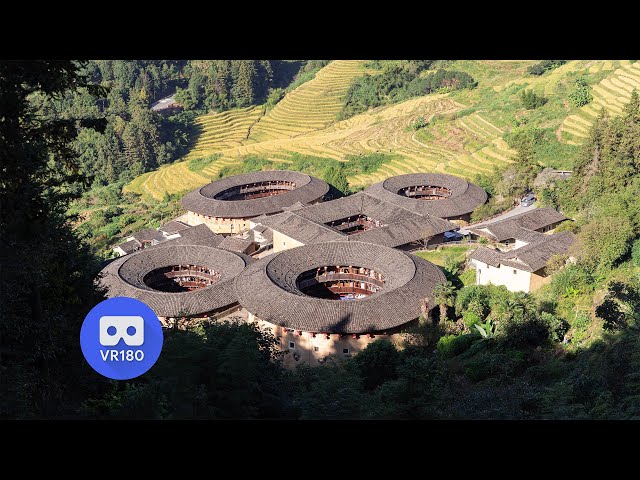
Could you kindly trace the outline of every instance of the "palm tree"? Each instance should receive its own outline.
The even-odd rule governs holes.
[[[443,321],[447,319],[447,307],[451,307],[454,305],[455,295],[455,288],[450,281],[446,281],[435,286],[433,292],[434,302],[439,305],[440,311],[440,321]]]

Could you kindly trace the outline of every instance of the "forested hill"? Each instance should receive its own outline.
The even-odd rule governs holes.
[[[194,133],[193,119],[198,115],[210,111],[264,103],[274,91],[276,96],[294,80],[313,73],[323,63],[316,61],[223,60],[217,61],[143,60],[100,60],[88,62],[84,70],[92,84],[105,88],[96,97],[86,88],[54,100],[33,95],[34,105],[47,117],[106,117],[107,127],[102,133],[83,127],[74,143],[84,173],[94,178],[95,186],[130,180],[143,173],[174,161],[187,153]],[[175,93],[176,100],[185,108],[182,112],[167,117],[150,110],[151,104],[161,98]]]

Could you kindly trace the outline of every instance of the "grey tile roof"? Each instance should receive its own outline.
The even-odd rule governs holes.
[[[181,231],[179,238],[169,240],[164,244],[183,244],[198,245],[217,246],[224,238],[223,236],[215,233],[204,224],[199,224],[201,225],[194,226],[186,230]]]
[[[388,247],[364,242],[329,242],[293,248],[262,259],[250,265],[235,279],[235,287],[240,303],[248,310],[267,322],[293,329],[316,332],[351,333],[362,333],[387,330],[407,323],[420,315],[420,301],[426,297],[433,307],[432,291],[435,285],[445,281],[445,277],[438,267],[422,259]],[[379,292],[362,299],[343,301],[316,298],[306,295],[297,288],[296,279],[303,272],[319,267],[331,265],[350,265],[371,268],[385,276],[385,288]]]
[[[137,250],[142,246],[140,242],[134,239],[129,241],[128,241],[118,245],[117,246],[116,248],[119,248],[127,254],[129,254]]]
[[[158,228],[158,230],[167,234],[174,234],[190,228],[190,226],[180,221],[173,220]]]
[[[102,270],[98,282],[107,289],[108,297],[125,296],[139,299],[151,307],[158,316],[171,317],[183,315],[197,315],[229,306],[237,302],[233,282],[236,276],[253,260],[248,256],[214,248],[211,244],[222,240],[203,225],[184,231],[197,233],[189,238],[183,237],[166,241],[159,245],[153,246],[114,260]],[[143,279],[147,273],[158,268],[180,264],[193,264],[210,267],[221,274],[221,279],[211,286],[189,292],[172,293],[157,291],[144,284]]]
[[[250,246],[253,242],[252,238],[245,238],[227,236],[216,247],[236,252],[245,253]]]
[[[485,203],[487,199],[487,194],[483,189],[461,178],[451,175],[431,173],[418,173],[391,177],[384,181],[370,186],[365,192],[384,201],[394,203],[403,207],[421,214],[427,214],[442,218],[457,217],[472,212],[476,207]],[[445,199],[431,201],[414,199],[398,194],[401,189],[417,185],[439,186],[451,189],[451,196]]]
[[[570,232],[562,232],[562,233],[550,235],[538,234],[542,236],[532,242],[520,248],[504,252],[481,247],[472,252],[470,258],[483,262],[496,267],[500,264],[526,271],[534,272],[544,267],[553,255],[566,253],[575,240],[575,236]]]
[[[366,193],[362,192],[353,195],[307,207],[301,210],[270,216],[256,221],[305,244],[340,240],[369,242],[394,247],[429,237],[458,228],[455,224],[431,215],[421,215],[394,204],[382,201]],[[364,214],[387,225],[351,235],[346,235],[324,224],[358,214]]]
[[[164,240],[162,233],[155,229],[151,228],[147,228],[131,234],[132,237],[140,242],[149,242],[153,240],[156,240],[160,242]]]
[[[513,238],[521,239],[513,235],[523,234],[525,230],[537,230],[568,219],[565,216],[551,208],[537,208],[500,221],[484,224],[479,224],[469,230],[478,235],[491,237],[500,242]],[[489,230],[489,235],[485,232],[479,230],[484,229]]]
[[[304,204],[313,202],[323,197],[329,190],[329,185],[324,181],[300,172],[293,171],[271,170],[250,173],[224,178],[199,188],[185,195],[181,201],[184,209],[203,215],[222,218],[250,218],[265,214],[281,213],[285,207],[289,207],[299,202]],[[296,188],[281,194],[267,197],[253,199],[232,201],[215,199],[214,197],[227,189],[242,185],[271,180],[277,180],[295,182]]]

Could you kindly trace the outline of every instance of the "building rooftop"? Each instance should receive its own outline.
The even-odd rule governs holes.
[[[218,248],[220,248],[236,252],[245,253],[253,243],[253,235],[251,235],[246,238],[227,236],[218,244]]]
[[[538,208],[495,222],[477,225],[473,228],[469,229],[474,234],[491,238],[499,242],[513,238],[527,240],[515,235],[525,235],[526,230],[530,231],[537,230],[568,219],[565,216],[551,208]]]
[[[116,248],[120,249],[127,254],[129,254],[141,248],[142,244],[134,238],[134,239],[125,242],[116,246]]]
[[[487,194],[483,189],[461,178],[452,175],[431,173],[417,173],[395,176],[371,186],[364,191],[381,200],[395,204],[418,213],[431,215],[442,218],[448,218],[460,216],[470,213],[477,207],[485,203],[487,199]],[[423,186],[442,187],[450,192],[450,196],[437,200],[422,200],[409,197],[398,193],[409,187]]]
[[[380,200],[364,192],[331,201],[310,206],[294,212],[285,212],[277,215],[256,219],[262,224],[306,244],[340,240],[370,242],[393,247],[416,241],[458,228],[455,224],[431,215],[422,215],[406,209],[395,204]],[[358,215],[363,215],[375,221],[379,222],[380,226],[349,235],[331,227],[332,223]]]
[[[136,240],[140,242],[150,242],[154,240],[159,242],[164,240],[164,237],[161,232],[153,228],[147,228],[131,234],[130,236]]]
[[[160,226],[158,230],[167,234],[167,235],[171,235],[182,231],[191,227],[183,222],[172,220],[161,227]]]
[[[541,236],[530,243],[520,248],[504,252],[483,247],[480,247],[471,253],[470,258],[486,263],[495,267],[501,264],[529,272],[534,272],[546,266],[549,260],[553,255],[566,253],[569,248],[575,241],[575,236],[570,232],[562,232],[562,233],[550,235],[538,234]]]
[[[241,272],[252,259],[248,256],[219,249],[214,246],[222,241],[222,237],[213,233],[204,224],[184,231],[189,234],[173,240],[168,240],[162,243],[119,258],[111,262],[101,272],[97,283],[106,288],[109,297],[126,296],[139,299],[151,307],[158,316],[171,317],[196,315],[218,309],[237,302],[233,285],[233,281],[236,275]],[[148,273],[163,267],[188,264],[202,266],[213,269],[221,275],[220,280],[210,286],[188,292],[171,293],[154,289],[145,284],[143,280]]]
[[[186,210],[207,216],[222,218],[250,218],[265,214],[272,214],[282,212],[285,208],[293,206],[298,203],[305,204],[320,200],[329,190],[329,185],[324,181],[300,172],[281,170],[270,170],[250,173],[224,178],[194,190],[182,198],[182,205]],[[258,198],[239,200],[225,200],[220,197],[223,193],[233,188],[268,181],[279,181],[295,183],[295,188],[280,194]]]
[[[404,324],[417,318],[421,312],[421,301],[427,297],[430,307],[434,305],[432,295],[434,286],[445,281],[445,277],[438,267],[418,257],[384,246],[369,243],[340,241],[303,246],[271,255],[248,266],[235,280],[236,293],[241,304],[261,319],[283,327],[313,332],[346,333],[363,333],[387,330]],[[365,298],[346,301],[340,301],[313,297],[304,293],[298,288],[296,280],[304,272],[321,267],[339,265],[364,267],[382,273],[385,279],[384,289]]]

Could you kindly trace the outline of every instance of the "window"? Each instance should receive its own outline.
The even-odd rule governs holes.
[[[319,347],[315,346],[314,349],[315,352],[318,352],[319,351]]]
[[[289,349],[295,349],[295,343],[293,342],[289,342]]]
[[[284,240],[282,243],[283,246],[286,246],[286,242]]]
[[[349,348],[344,348],[343,350],[343,354],[349,354]]]
[[[517,274],[517,270],[515,269],[513,269],[513,274]]]

